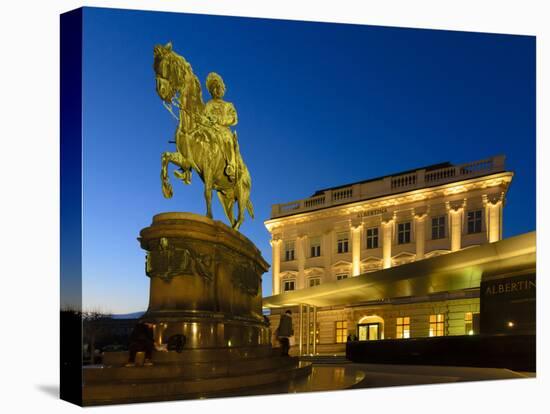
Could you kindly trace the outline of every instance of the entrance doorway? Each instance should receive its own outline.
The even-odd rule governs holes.
[[[358,338],[360,341],[371,340],[380,340],[380,323],[368,323],[364,324],[357,324],[358,334]]]
[[[359,319],[356,326],[356,332],[358,340],[363,341],[379,340],[384,339],[384,319],[376,315],[368,315],[370,316],[365,316]]]

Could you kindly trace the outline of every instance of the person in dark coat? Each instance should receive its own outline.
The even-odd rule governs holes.
[[[145,352],[145,361],[144,365],[152,365],[151,359],[154,346],[154,341],[152,325],[150,323],[138,322],[132,331],[129,342],[129,360],[127,366],[134,366],[137,352]]]
[[[276,333],[278,339],[281,344],[281,356],[289,356],[290,343],[290,339],[294,334],[292,319],[291,314],[292,314],[291,310],[287,310],[284,314],[282,314],[280,319],[279,326]]]

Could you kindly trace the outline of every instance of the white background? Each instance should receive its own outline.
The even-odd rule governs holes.
[[[0,144],[0,214],[0,327],[0,406],[3,412],[58,413],[73,412],[80,409],[56,398],[58,388],[59,217],[59,14],[82,5],[308,20],[537,35],[537,212],[548,209],[548,136],[548,125],[543,115],[549,95],[548,70],[550,13],[545,8],[545,1],[376,1],[247,1],[112,1],[75,1],[3,1],[0,13]],[[550,404],[543,391],[549,396],[548,357],[543,349],[548,349],[548,327],[541,324],[548,316],[545,300],[548,296],[548,217],[538,213],[538,378],[534,380],[514,380],[453,385],[436,385],[278,396],[271,396],[89,408],[88,412],[130,412],[135,413],[196,411],[225,413],[250,411],[272,413],[303,411],[330,412],[385,412],[412,411],[456,413],[490,411],[502,413],[529,411],[540,412]]]

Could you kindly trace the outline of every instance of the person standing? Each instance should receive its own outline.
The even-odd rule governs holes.
[[[279,326],[277,329],[277,337],[281,345],[281,356],[289,356],[290,343],[290,339],[294,334],[291,312],[291,310],[287,310],[284,314],[282,314],[280,319]]]

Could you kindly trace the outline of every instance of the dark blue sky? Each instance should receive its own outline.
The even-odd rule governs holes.
[[[174,49],[189,61],[203,85],[203,96],[209,98],[203,83],[210,70],[222,74],[227,86],[226,99],[234,103],[239,115],[238,133],[241,151],[252,175],[252,197],[257,219],[247,220],[240,230],[261,249],[266,259],[271,262],[269,235],[262,222],[269,217],[271,204],[307,197],[318,189],[446,161],[461,163],[500,154],[507,155],[507,167],[516,173],[508,195],[504,216],[504,237],[535,230],[535,37],[349,25],[99,9],[84,10],[84,221],[83,294],[86,306],[113,312],[145,310],[148,300],[148,279],[144,273],[144,254],[136,240],[140,229],[149,225],[154,214],[166,211],[188,211],[204,214],[203,186],[197,175],[190,187],[175,182],[173,199],[162,198],[159,174],[161,153],[175,148],[169,143],[177,126],[155,93],[153,66],[153,45],[173,41]],[[270,273],[264,276],[263,295],[271,294]],[[214,217],[225,220],[219,203],[214,198]]]

